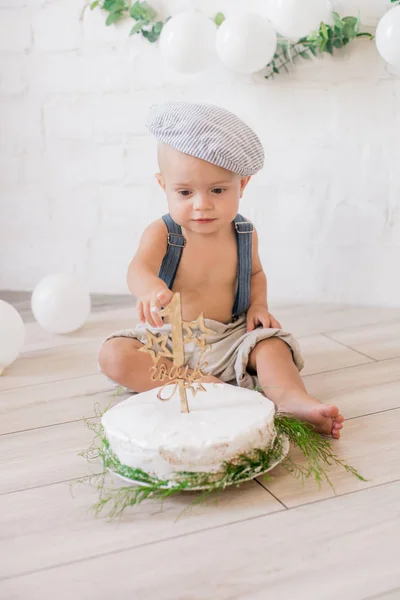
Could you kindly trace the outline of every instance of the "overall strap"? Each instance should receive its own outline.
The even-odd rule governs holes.
[[[159,278],[163,280],[170,290],[171,289],[177,272],[183,249],[186,243],[181,227],[173,221],[172,217],[168,213],[162,217],[168,230],[167,241],[167,251],[163,259],[158,275]]]
[[[238,213],[233,222],[234,224],[238,250],[238,272],[237,291],[233,311],[232,320],[235,321],[239,316],[247,311],[250,305],[250,291],[252,264],[252,233],[254,229],[252,223],[248,221]]]

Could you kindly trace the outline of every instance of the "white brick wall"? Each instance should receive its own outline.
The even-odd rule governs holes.
[[[125,271],[144,226],[165,211],[165,200],[154,179],[156,168],[155,144],[143,125],[149,103],[176,98],[199,99],[220,104],[238,113],[259,132],[267,152],[266,167],[249,185],[240,210],[256,223],[260,236],[260,250],[269,281],[270,297],[276,301],[317,301],[400,305],[400,131],[400,80],[389,75],[372,42],[360,41],[335,57],[302,64],[268,82],[260,75],[252,77],[236,76],[217,65],[201,76],[181,77],[164,70],[156,47],[138,37],[128,38],[130,22],[106,29],[102,12],[83,10],[87,0],[0,0],[0,288],[31,290],[42,277],[56,271],[72,271],[83,275],[93,292],[126,292]],[[226,15],[242,10],[242,0],[156,0],[154,4],[164,16],[195,6],[210,15],[221,9]],[[341,14],[356,14],[360,9],[363,22],[372,27],[389,6],[387,0],[343,0],[333,2]],[[248,0],[248,10],[264,10],[264,0]]]

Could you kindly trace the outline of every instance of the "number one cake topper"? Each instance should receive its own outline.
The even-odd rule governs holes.
[[[203,313],[194,321],[182,321],[180,293],[175,293],[171,302],[166,308],[160,311],[160,316],[169,316],[172,328],[172,353],[167,347],[168,334],[154,334],[146,329],[147,343],[139,350],[150,354],[154,363],[150,370],[151,380],[162,382],[166,381],[157,394],[158,398],[163,401],[169,400],[179,391],[181,406],[181,412],[190,413],[187,398],[187,390],[190,389],[194,397],[198,391],[207,391],[199,381],[205,375],[200,368],[200,362],[204,354],[209,347],[206,343],[206,335],[215,332],[205,326]],[[189,367],[185,365],[184,345],[194,343],[201,348],[193,371],[189,373]],[[167,365],[159,363],[161,357],[172,358],[173,364],[169,371]],[[170,385],[174,385],[172,391],[167,397],[162,396],[164,391]],[[200,335],[196,336],[192,330],[199,330]],[[207,367],[207,362],[202,364]],[[182,335],[184,330],[186,335]]]

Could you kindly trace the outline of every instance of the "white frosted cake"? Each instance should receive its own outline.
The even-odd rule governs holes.
[[[198,393],[193,399],[192,393],[187,391],[190,413],[181,413],[178,392],[168,401],[160,401],[157,397],[159,388],[135,395],[117,405],[105,413],[102,418],[102,424],[111,449],[121,463],[135,469],[140,469],[153,476],[163,479],[173,479],[176,472],[182,471],[216,473],[220,471],[224,461],[233,461],[238,455],[250,453],[255,448],[267,449],[275,439],[274,417],[275,411],[274,404],[258,392],[225,384],[210,384],[203,384],[207,391]]]

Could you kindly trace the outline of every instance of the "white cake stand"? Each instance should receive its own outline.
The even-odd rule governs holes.
[[[273,469],[284,460],[288,453],[290,448],[290,443],[287,437],[282,437],[282,452],[281,456],[274,461],[269,467],[269,468],[262,472],[254,474],[254,475],[238,481],[239,482],[234,482],[230,485],[242,484],[243,483],[264,475]],[[108,469],[110,473],[118,479],[128,483],[133,486],[140,486],[147,487],[150,485],[143,482],[136,481],[123,476],[110,469]],[[198,487],[193,487],[186,489],[181,490],[187,492],[207,490],[209,486],[200,486]],[[160,489],[168,489],[169,486],[160,487]]]

